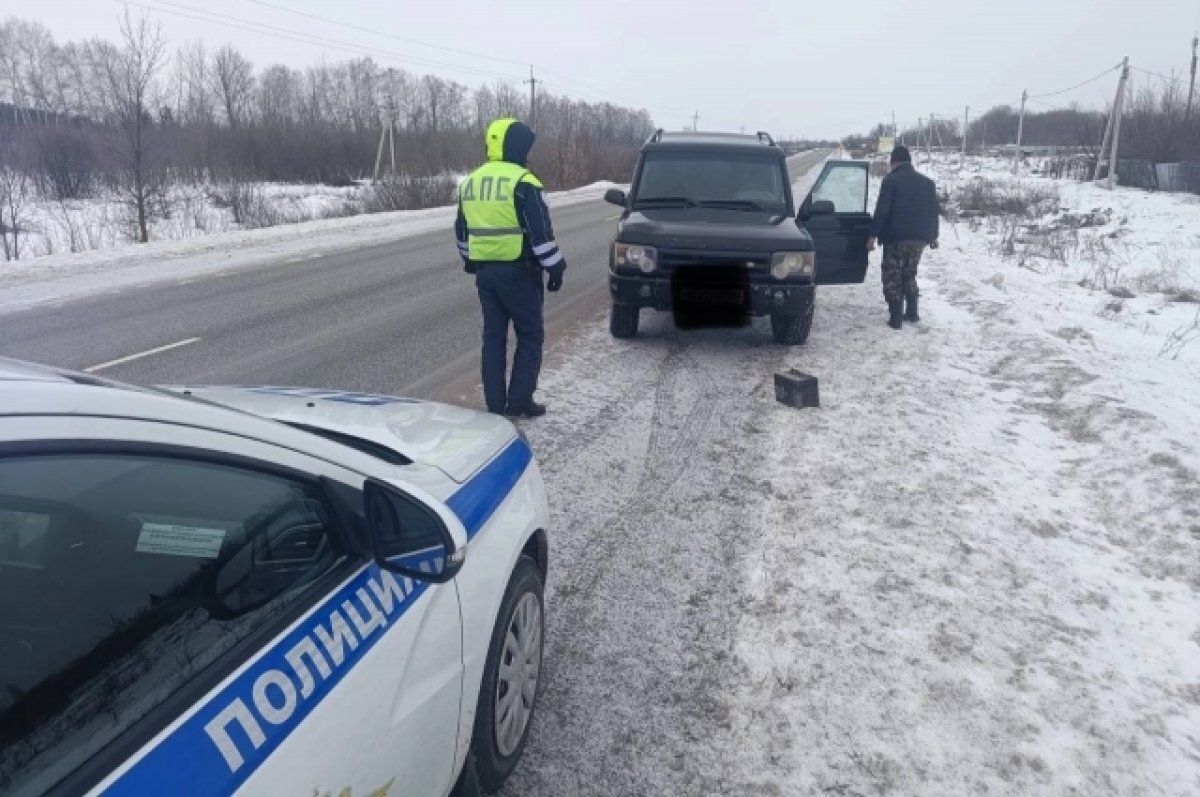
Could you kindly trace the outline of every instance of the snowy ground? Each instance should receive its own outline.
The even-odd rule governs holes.
[[[260,229],[214,232],[171,240],[155,240],[143,245],[127,243],[96,251],[59,254],[0,264],[0,312],[47,302],[58,302],[107,291],[164,281],[180,281],[293,259],[297,260],[320,257],[327,253],[387,243],[435,230],[450,230],[455,212],[453,206],[423,210],[391,212],[302,222]],[[548,203],[553,207],[598,199],[614,183],[597,183],[580,188],[548,194]],[[323,200],[303,191],[292,199],[315,213]],[[343,189],[326,189],[334,193]]]
[[[610,340],[601,317],[580,339],[551,350],[541,388],[552,414],[525,425],[546,476],[554,517],[544,689],[530,745],[506,795],[1192,795],[1200,793],[1200,379],[1200,341],[1171,357],[1158,355],[1178,309],[1156,293],[1111,310],[1112,295],[1077,286],[1071,266],[1040,273],[997,255],[997,231],[959,224],[923,262],[923,324],[887,329],[875,254],[866,286],[822,288],[812,338],[803,349],[778,348],[764,322],[744,331],[678,332],[666,316],[646,314],[636,341]],[[793,366],[821,377],[822,408],[797,411],[774,402],[772,373]],[[1168,210],[1193,264],[1200,206],[1172,196]],[[1133,214],[1159,205],[1159,197],[1103,194]]]

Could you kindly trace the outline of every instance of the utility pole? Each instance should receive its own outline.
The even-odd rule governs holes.
[[[530,127],[536,129],[536,86],[540,81],[535,78],[532,64],[530,67],[530,78],[524,82],[530,84]]]
[[[1194,34],[1192,45],[1192,57],[1191,61],[1189,89],[1186,106],[1185,121],[1190,121],[1192,108],[1194,91],[1197,69],[1197,48],[1200,43],[1200,35]]]
[[[987,116],[986,114],[981,118],[982,124],[981,138],[980,147],[981,153],[986,154],[986,143],[987,121]]]
[[[1093,175],[1093,181],[1099,181],[1102,171],[1107,164],[1109,168],[1109,187],[1111,187],[1111,176],[1115,168],[1115,137],[1119,127],[1118,122],[1122,108],[1125,87],[1129,73],[1128,56],[1123,60],[1123,66],[1112,108],[1106,127],[1101,146],[1097,156],[1097,163]]]
[[[694,113],[693,117],[693,123],[692,132],[698,132],[698,123],[699,115],[698,110]]]
[[[969,121],[969,113],[970,109],[967,105],[964,115],[964,120],[962,134],[962,142],[961,161],[965,166],[965,159],[967,148],[967,133]]]
[[[916,127],[918,138],[917,143],[918,155],[922,143],[924,132],[924,122],[923,117],[918,117],[917,129]]]
[[[1021,147],[1023,135],[1023,125],[1025,113],[1026,103],[1028,96],[1027,90],[1023,90],[1020,109],[1017,135],[1014,155],[1013,174],[1015,175],[1019,174],[1019,170],[1021,158]]]
[[[892,122],[891,129],[893,141],[895,143],[898,137],[898,133],[896,123],[895,112],[893,109],[892,114]]]
[[[932,140],[934,115],[931,113],[927,121],[926,136],[926,147],[927,163],[932,163]]]
[[[1128,56],[1124,60],[1122,73],[1118,89],[1117,103],[1114,114],[1112,149],[1109,162],[1109,170],[1107,178],[1107,188],[1112,189],[1114,185],[1114,178],[1118,163],[1118,156],[1120,136],[1121,122],[1125,92],[1129,76]]]

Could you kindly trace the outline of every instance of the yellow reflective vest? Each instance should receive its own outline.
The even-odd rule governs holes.
[[[542,185],[538,178],[522,166],[500,160],[492,160],[480,167],[464,180],[459,189],[459,199],[468,229],[469,260],[480,262],[488,261],[511,262],[521,260],[524,247],[524,235],[518,219],[515,201],[515,187],[523,181],[541,189]]]

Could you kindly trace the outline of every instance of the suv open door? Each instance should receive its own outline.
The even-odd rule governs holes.
[[[871,216],[867,211],[868,179],[869,162],[856,160],[831,160],[826,163],[812,190],[804,201],[797,216],[797,224],[807,229],[813,240],[816,253],[816,283],[821,284],[851,284],[864,282],[868,265],[866,242],[870,232]]]

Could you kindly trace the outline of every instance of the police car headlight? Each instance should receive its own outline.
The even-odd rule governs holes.
[[[637,268],[646,273],[650,273],[655,270],[657,262],[657,252],[654,247],[616,243],[614,247],[614,263],[621,268]]]
[[[785,279],[792,276],[803,276],[812,277],[815,270],[815,252],[778,252],[772,256],[771,275],[777,279]]]

